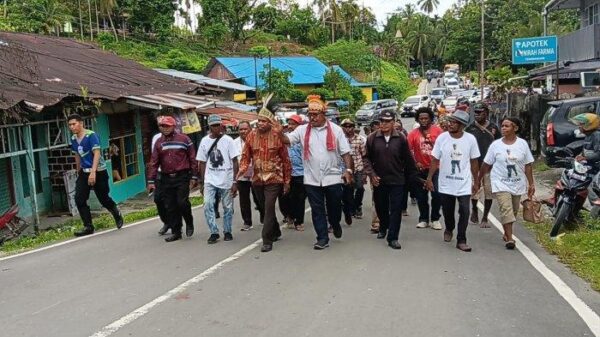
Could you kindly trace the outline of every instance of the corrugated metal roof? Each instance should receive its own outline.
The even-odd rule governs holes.
[[[185,79],[193,81],[197,83],[202,84],[223,88],[234,90],[243,91],[253,91],[256,89],[253,87],[237,83],[221,80],[214,79],[203,75],[180,71],[172,69],[155,69],[157,72],[177,78]]]
[[[205,108],[211,106],[215,107],[215,101],[199,96],[184,94],[156,94],[152,95],[147,95],[129,96],[125,97],[127,103],[152,109],[160,110],[164,107],[172,107],[184,110],[194,109],[195,110]]]
[[[290,79],[291,83],[295,85],[316,85],[324,83],[324,75],[329,68],[317,58],[308,56],[297,56],[283,57],[275,56],[271,58],[271,67],[283,71],[291,71],[292,75]],[[216,60],[220,63],[237,78],[242,79],[245,84],[251,86],[255,86],[255,72],[258,74],[265,69],[264,67],[269,65],[269,58],[256,58],[256,69],[255,66],[255,59],[252,57],[217,57]],[[343,71],[342,75],[350,80],[353,85],[360,86],[358,82],[342,69],[336,66],[339,70]],[[258,86],[265,86],[259,75],[258,82]]]
[[[236,110],[248,112],[255,112],[257,108],[255,107],[257,106],[252,106],[235,102],[229,101],[219,101],[215,102],[216,107],[227,107],[232,108]]]

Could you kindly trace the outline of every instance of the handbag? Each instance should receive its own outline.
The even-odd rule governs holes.
[[[542,209],[541,211],[542,203],[534,197],[531,199],[527,199],[522,201],[523,211],[523,219],[526,221],[537,224],[543,221]]]

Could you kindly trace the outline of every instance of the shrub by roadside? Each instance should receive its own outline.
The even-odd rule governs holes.
[[[82,228],[83,224],[79,218],[75,218],[69,220],[62,224],[46,230],[42,231],[37,235],[25,235],[13,240],[4,243],[0,248],[0,255],[10,255],[30,250],[69,239],[73,238],[74,232]],[[123,216],[125,224],[133,223],[142,220],[154,217],[158,215],[156,207],[151,207],[146,209],[125,214]],[[104,214],[94,218],[94,225],[96,232],[115,227],[114,220],[110,214]],[[191,206],[196,206],[203,203],[203,197],[190,197]]]
[[[589,214],[586,211],[583,215],[584,225],[573,231],[568,231],[560,235],[557,240],[551,240],[548,234],[550,232],[551,222],[549,221],[539,224],[534,224],[525,222],[525,226],[535,234],[537,240],[546,250],[555,255],[564,263],[569,266],[572,271],[585,280],[591,283],[593,289],[600,291],[600,220],[589,218]]]

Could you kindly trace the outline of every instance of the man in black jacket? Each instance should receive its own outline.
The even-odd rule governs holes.
[[[403,193],[408,181],[419,180],[418,175],[413,157],[409,149],[405,136],[394,129],[395,115],[390,112],[385,112],[380,115],[381,122],[379,131],[373,133],[368,136],[366,147],[366,153],[364,157],[364,171],[369,176],[374,189],[375,208],[380,221],[378,239],[384,239],[387,235],[388,246],[394,249],[401,249],[398,239],[400,231]]]

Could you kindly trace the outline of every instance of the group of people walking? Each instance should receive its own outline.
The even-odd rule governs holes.
[[[239,193],[239,207],[243,222],[241,231],[253,230],[252,199],[263,223],[261,252],[271,251],[281,235],[275,204],[278,200],[288,226],[304,231],[305,199],[309,202],[316,239],[314,249],[321,250],[329,247],[330,231],[336,239],[342,237],[341,215],[349,226],[354,218],[363,218],[362,201],[367,181],[372,185],[374,210],[371,229],[393,249],[400,249],[400,230],[410,191],[418,203],[419,216],[416,227],[443,230],[443,241],[452,242],[456,229],[456,247],[462,251],[471,251],[466,234],[469,221],[486,229],[493,197],[498,201],[506,248],[513,250],[512,227],[522,194],[532,197],[535,192],[531,165],[533,158],[526,141],[516,136],[522,126],[517,118],[504,118],[500,129],[488,120],[489,109],[483,103],[474,107],[475,122],[470,123],[469,112],[458,110],[447,118],[447,132],[434,124],[434,112],[429,108],[418,109],[416,119],[420,126],[408,133],[393,113],[384,111],[366,136],[360,135],[351,119],[342,120],[341,127],[326,119],[327,106],[319,95],[308,96],[308,124],[298,115],[289,116],[285,128],[274,117],[275,105],[267,98],[258,114],[258,121],[255,130],[246,121],[239,124],[239,137],[235,140],[224,134],[220,115],[208,116],[209,133],[200,141],[197,153],[191,138],[176,131],[174,117],[166,115],[156,118],[160,132],[153,140],[151,160],[148,169],[148,191],[154,194],[163,226],[158,234],[172,233],[164,240],[170,242],[182,239],[182,228],[185,221],[187,237],[194,234],[194,221],[189,200],[190,189],[202,183],[204,196],[204,214],[210,233],[208,244],[214,244],[222,238],[216,219],[217,202],[223,207],[223,241],[232,241],[234,200]],[[78,181],[79,198],[86,200],[93,178],[98,179],[95,189],[103,205],[112,212],[120,229],[123,218],[103,187],[103,167],[97,139],[91,131],[83,129],[77,115],[68,122],[74,134],[72,144],[83,173]],[[93,233],[91,218],[87,215],[85,202],[77,202],[86,226],[81,235]],[[484,211],[480,223],[477,208],[481,185],[484,196]],[[458,220],[454,217],[458,204]]]

